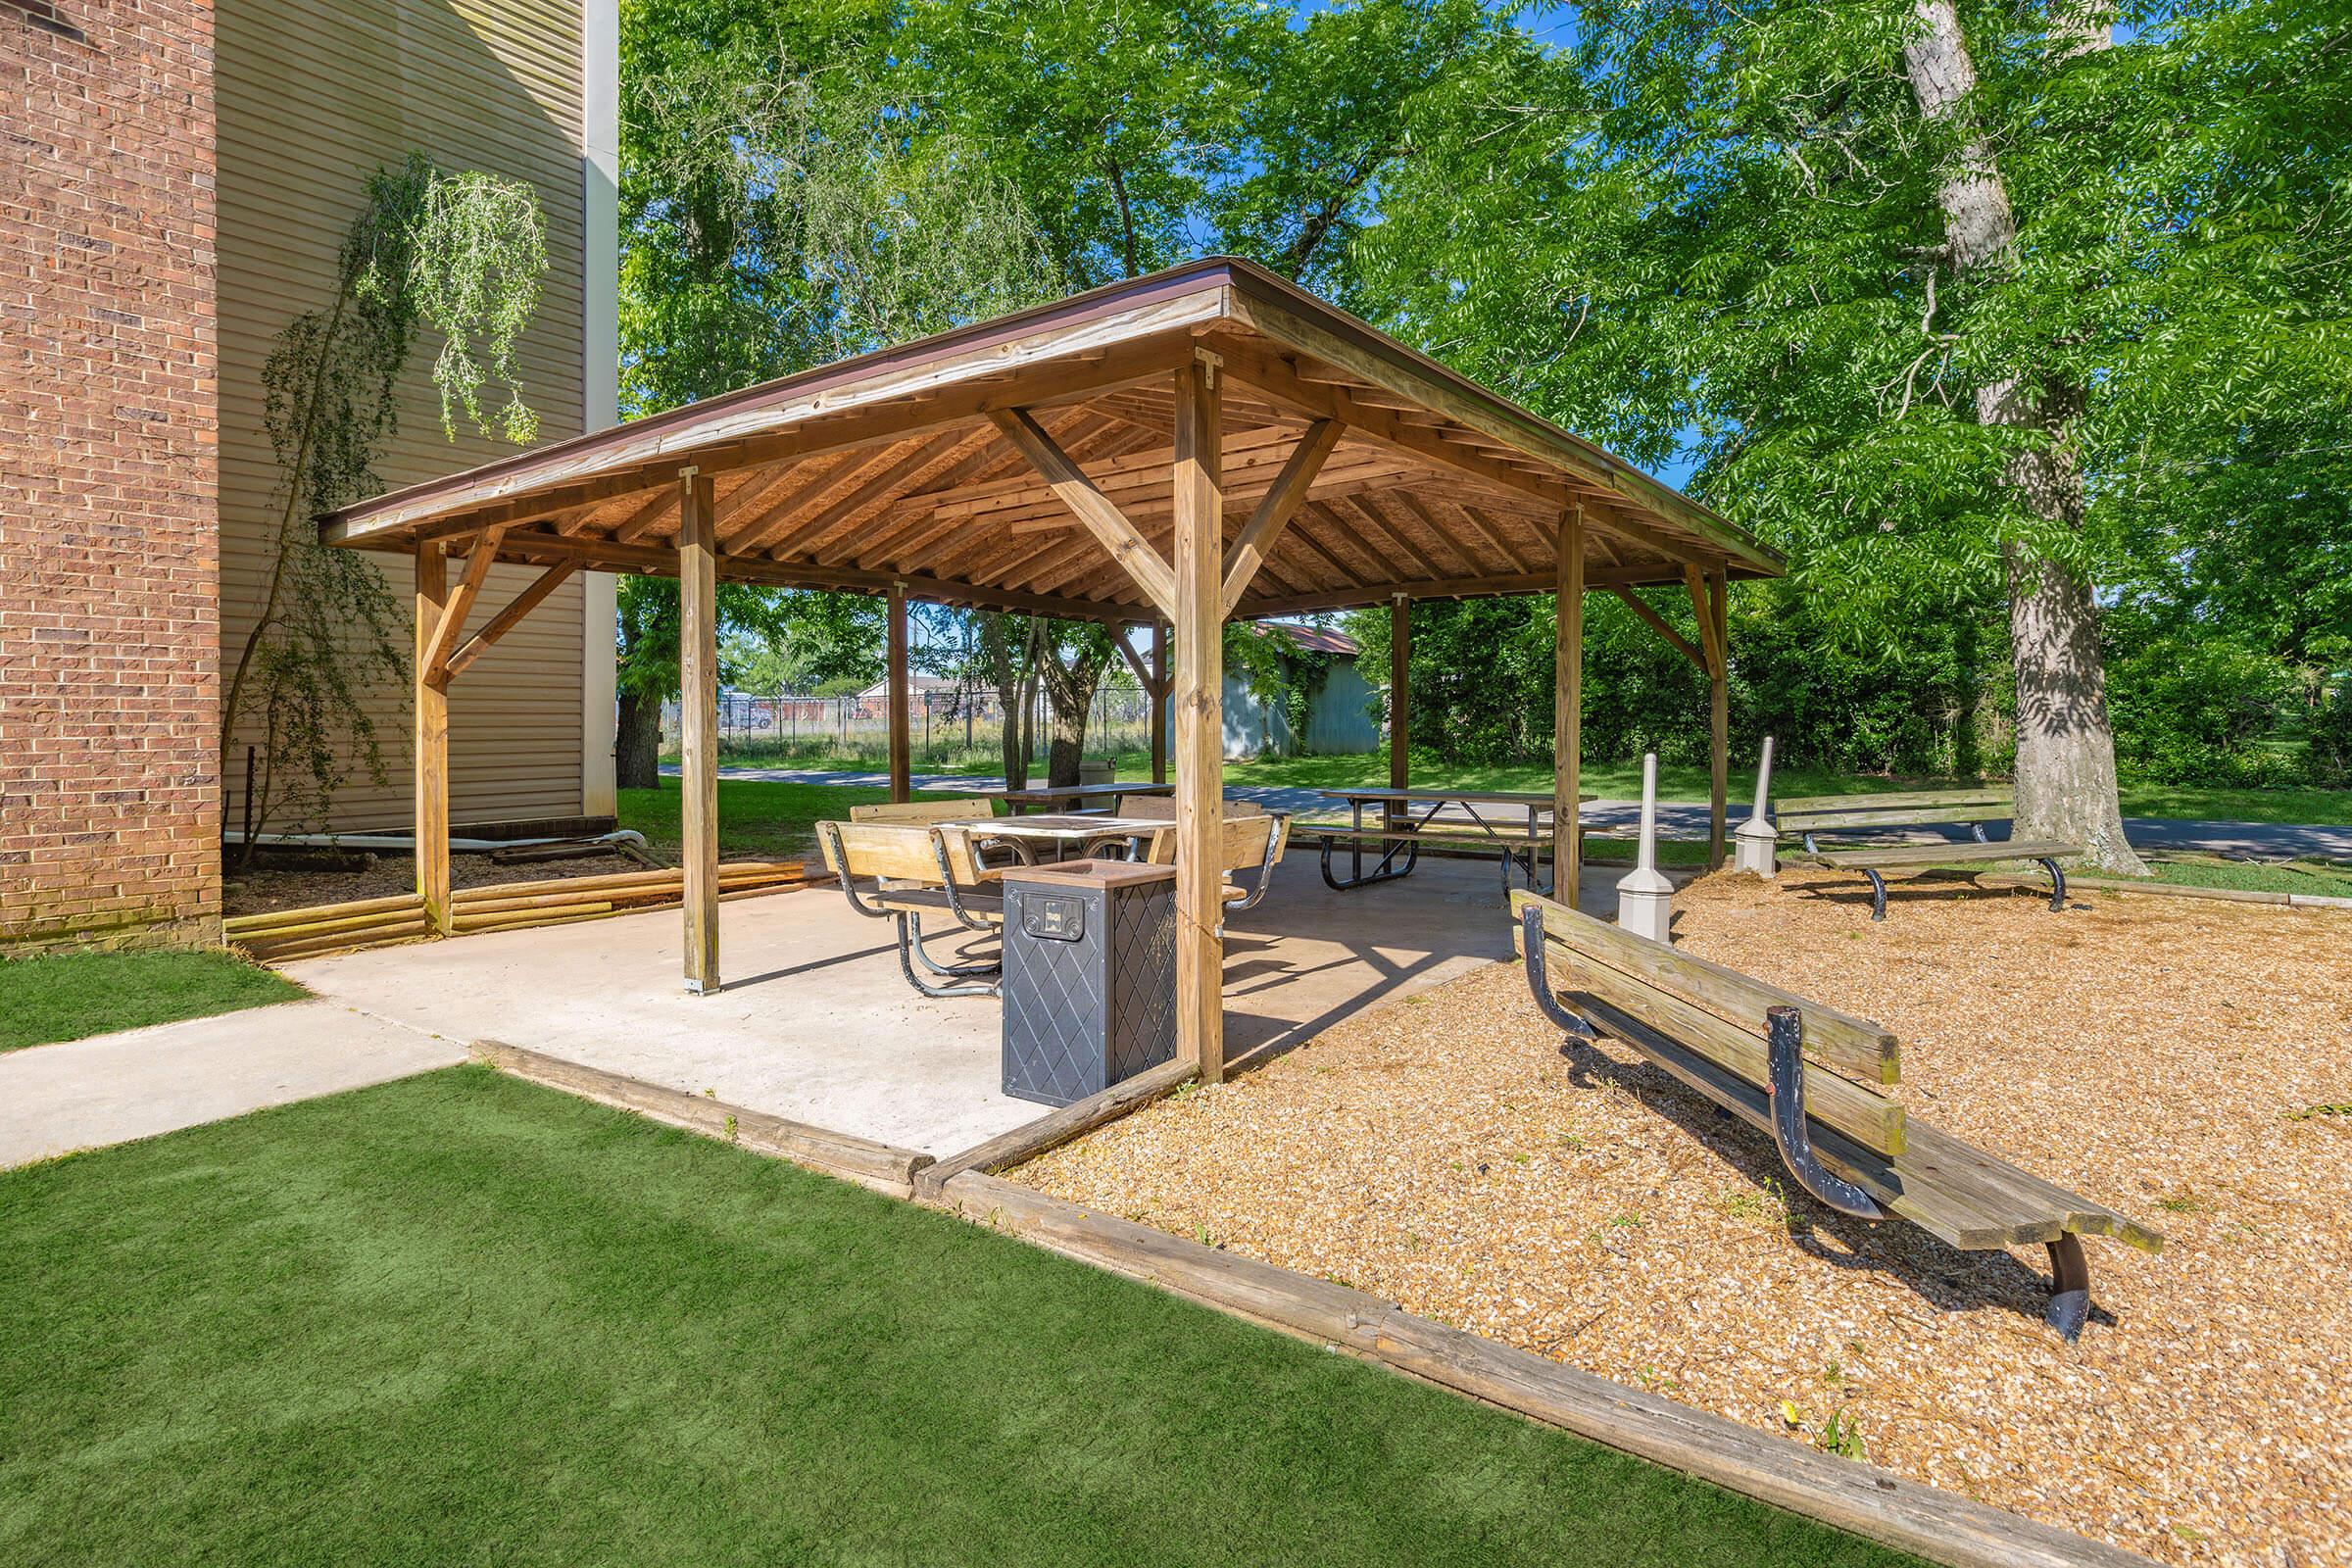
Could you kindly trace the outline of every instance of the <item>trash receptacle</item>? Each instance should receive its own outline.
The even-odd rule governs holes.
[[[1066,1105],[1175,1056],[1176,1042],[1175,976],[1175,875],[1173,867],[1112,860],[1081,860],[1008,870],[1004,876],[1003,1082],[1006,1095],[1050,1105]]]

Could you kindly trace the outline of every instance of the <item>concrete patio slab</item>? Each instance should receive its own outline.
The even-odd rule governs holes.
[[[623,1075],[944,1157],[1043,1116],[1049,1108],[1002,1094],[998,1004],[992,999],[926,1000],[905,984],[887,924],[855,916],[836,890],[822,887],[724,904],[721,910],[722,991],[696,999],[681,990],[681,918],[673,909],[291,963],[285,971],[326,999],[458,1042],[491,1038]],[[1230,923],[1225,970],[1229,1058],[1242,1061],[1286,1050],[1357,1009],[1433,986],[1511,951],[1494,864],[1425,859],[1413,877],[1343,895],[1323,887],[1311,853],[1293,856],[1262,905]],[[1588,907],[1607,912],[1614,871],[1587,877]]]
[[[0,1167],[149,1137],[275,1105],[360,1088],[466,1060],[465,1045],[324,1001],[290,1003],[0,1054]]]

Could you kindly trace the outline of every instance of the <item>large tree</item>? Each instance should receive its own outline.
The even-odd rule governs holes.
[[[2341,251],[2342,120],[2324,111],[2343,79],[2342,23],[2304,3],[2134,12],[2128,43],[2106,48],[2108,17],[2081,10],[1909,0],[1595,1],[1578,8],[1574,47],[1493,52],[1415,122],[1422,154],[1394,172],[1358,261],[1372,308],[1467,369],[1654,466],[1695,463],[1694,489],[1788,548],[1799,582],[1850,638],[1901,642],[1914,618],[2005,588],[2019,713],[2019,831],[2086,841],[2102,865],[2135,867],[2118,820],[2099,627],[2100,584],[2136,568],[2126,467],[2265,408],[2286,368],[2342,356],[2337,285],[2321,279]],[[2236,362],[2222,375],[2185,373],[2197,356]]]

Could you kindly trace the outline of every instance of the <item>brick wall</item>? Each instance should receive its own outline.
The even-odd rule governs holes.
[[[211,0],[0,0],[0,950],[87,941],[117,943],[210,939],[218,935],[218,459],[214,270],[215,126]]]

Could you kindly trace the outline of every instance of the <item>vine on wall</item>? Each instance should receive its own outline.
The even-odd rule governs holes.
[[[321,545],[315,517],[382,489],[371,464],[397,425],[397,387],[421,326],[439,331],[445,342],[433,368],[447,433],[455,440],[459,410],[481,432],[522,443],[538,426],[515,382],[514,351],[536,307],[547,255],[537,200],[530,187],[477,172],[449,173],[414,152],[398,169],[377,169],[340,248],[333,299],[287,323],[264,366],[265,424],[278,467],[275,525],[261,612],[241,648],[223,692],[220,735],[223,767],[240,723],[260,729],[245,820],[257,832],[275,821],[319,825],[356,763],[379,784],[386,776],[368,697],[407,674],[406,619],[378,567],[354,553]],[[481,394],[494,382],[508,391],[505,405],[485,417]]]

